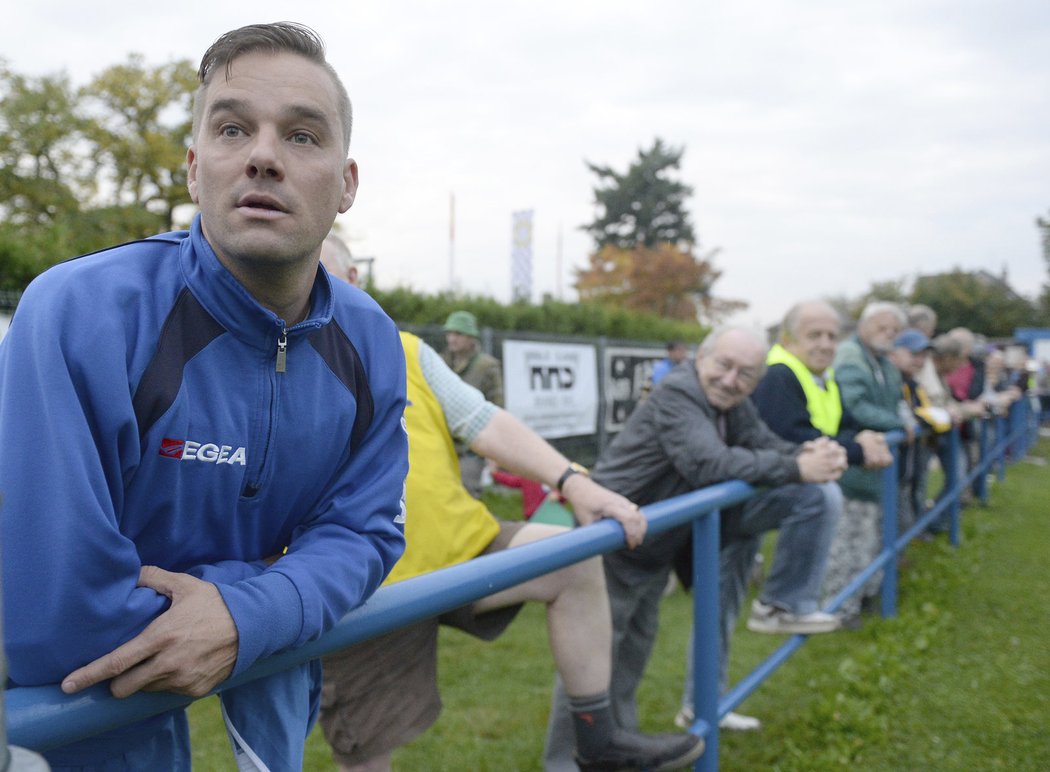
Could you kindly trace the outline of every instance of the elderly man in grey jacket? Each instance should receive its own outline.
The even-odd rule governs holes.
[[[643,505],[726,480],[740,479],[764,489],[755,496],[721,514],[722,544],[720,555],[720,622],[721,676],[724,688],[730,635],[745,595],[749,571],[764,532],[780,529],[775,557],[765,585],[753,606],[748,627],[756,632],[809,634],[837,630],[839,618],[817,610],[828,550],[841,505],[836,486],[820,485],[836,480],[848,464],[842,447],[825,437],[799,445],[783,440],[766,426],[748,398],[763,374],[768,347],[765,340],[746,327],[726,327],[712,332],[699,348],[694,368],[676,368],[635,411],[593,471],[595,481]],[[635,695],[657,633],[660,598],[676,556],[691,543],[691,529],[688,525],[648,538],[639,549],[618,551],[604,557],[613,618],[613,708],[622,727],[638,727]],[[555,691],[545,762],[547,770],[571,770],[571,726],[560,686]]]

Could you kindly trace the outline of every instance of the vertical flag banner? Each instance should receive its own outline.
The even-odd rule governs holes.
[[[530,300],[532,295],[532,229],[533,210],[525,210],[512,213],[512,247],[511,294],[513,300]]]

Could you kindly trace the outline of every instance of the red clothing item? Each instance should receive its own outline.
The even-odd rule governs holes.
[[[944,378],[945,382],[950,389],[955,399],[959,401],[965,401],[969,399],[968,394],[970,385],[975,375],[975,369],[972,362],[968,361]]]
[[[497,469],[492,474],[493,480],[507,487],[522,489],[522,503],[523,515],[526,519],[530,518],[546,499],[548,495],[547,489],[539,482]]]

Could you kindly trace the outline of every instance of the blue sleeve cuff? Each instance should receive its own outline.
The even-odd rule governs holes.
[[[268,571],[258,576],[233,584],[216,584],[233,618],[239,635],[237,661],[232,675],[238,674],[259,660],[291,646],[298,640],[303,628],[303,604],[298,590],[289,578],[277,571]]]

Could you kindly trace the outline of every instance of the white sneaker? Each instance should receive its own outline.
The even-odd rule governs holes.
[[[755,731],[761,729],[761,721],[757,718],[732,712],[728,712],[719,722],[719,728],[723,730],[732,731]]]
[[[732,712],[728,712],[719,722],[719,728],[728,731],[755,731],[761,728],[761,721],[757,718]],[[676,715],[674,719],[675,726],[683,730],[689,730],[695,719],[693,710],[687,707],[682,707]]]
[[[835,631],[841,627],[841,621],[838,616],[819,611],[798,615],[755,599],[752,605],[752,612],[747,624],[747,629],[757,633],[808,635]]]
[[[680,729],[685,730],[689,730],[695,719],[694,711],[690,707],[683,706],[679,711],[674,718],[674,725]]]

